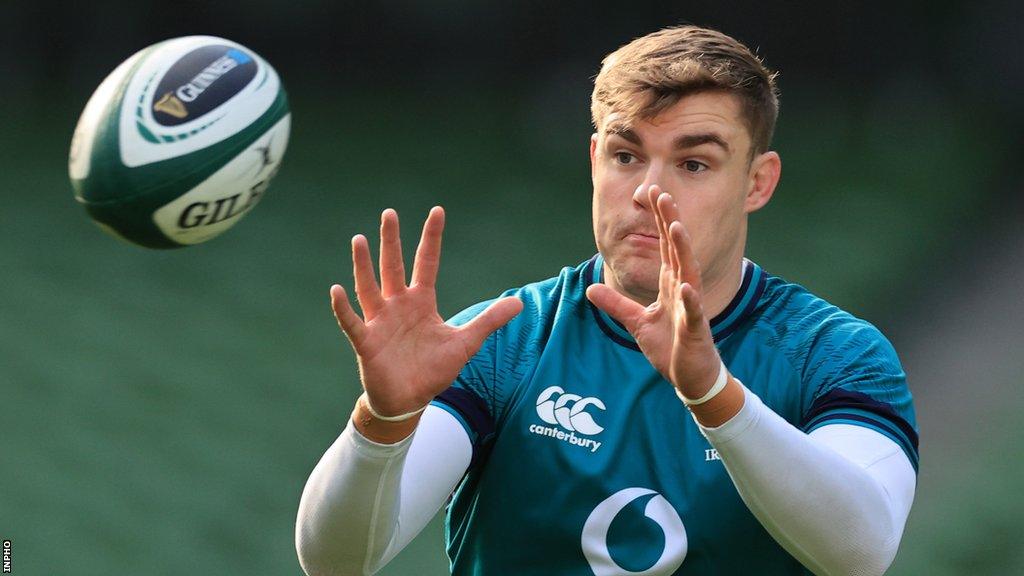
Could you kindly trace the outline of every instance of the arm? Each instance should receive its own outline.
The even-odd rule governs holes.
[[[298,557],[303,570],[310,576],[337,574],[373,574],[391,560],[421,531],[444,504],[468,468],[472,453],[469,437],[458,421],[445,410],[431,406],[426,409],[414,435],[393,444],[380,444],[366,438],[356,430],[351,422],[320,460],[307,481],[299,506],[295,534]]]
[[[914,495],[916,476],[908,458],[899,446],[886,436],[864,427],[841,424],[822,426],[808,435],[791,425],[762,403],[758,397],[744,388],[745,401],[740,412],[721,426],[701,429],[717,450],[742,499],[770,534],[792,555],[817,574],[883,574],[894,559]]]
[[[826,425],[807,436],[766,407],[724,368],[702,307],[701,273],[686,230],[678,219],[678,211],[670,196],[652,185],[648,194],[660,238],[661,262],[658,299],[646,308],[607,286],[594,284],[588,288],[588,298],[623,324],[633,334],[643,353],[673,386],[719,453],[738,491],[754,515],[788,552],[819,574],[875,574],[884,572],[894,557],[913,495],[914,474],[908,459],[894,443],[870,430],[850,432],[850,426]]]
[[[451,422],[431,411],[431,424],[423,430],[425,448],[413,450],[418,441],[411,439],[432,399],[449,387],[490,334],[505,324],[522,309],[522,302],[514,296],[497,300],[471,321],[459,327],[446,325],[437,312],[435,282],[439,265],[444,211],[435,206],[426,220],[415,258],[411,282],[406,284],[397,213],[386,209],[381,217],[380,286],[376,279],[365,236],[353,237],[352,252],[355,289],[364,316],[357,315],[340,284],[331,287],[331,303],[336,319],[356,353],[364,393],[355,406],[349,426],[316,467],[304,492],[296,525],[296,544],[301,564],[310,574],[371,573],[377,570],[416,534],[436,511],[467,468],[469,460],[461,457],[468,438],[458,423],[460,436],[437,431],[450,428]],[[437,454],[441,459],[428,465],[418,463]],[[402,481],[407,466],[411,472],[408,481]]]

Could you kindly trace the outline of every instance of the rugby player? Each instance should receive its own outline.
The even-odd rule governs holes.
[[[594,83],[590,147],[596,256],[547,280],[509,291],[497,299],[472,306],[446,323],[437,314],[435,296],[445,212],[435,207],[426,219],[408,285],[400,247],[398,215],[391,209],[382,213],[378,285],[366,237],[353,238],[354,283],[362,317],[354,311],[342,286],[331,286],[332,309],[356,353],[364,390],[346,427],[313,470],[299,504],[295,546],[306,574],[373,574],[395,556],[447,502],[447,549],[454,575],[882,574],[896,554],[915,489],[918,453],[914,413],[906,377],[892,346],[876,328],[744,259],[748,216],[770,201],[781,174],[780,156],[769,148],[779,107],[774,75],[743,44],[715,30],[681,25],[638,38],[607,56]]]

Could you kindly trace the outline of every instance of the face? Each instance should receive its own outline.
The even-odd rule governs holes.
[[[705,92],[686,96],[657,117],[626,124],[616,112],[608,115],[591,139],[592,176],[594,188],[593,215],[595,239],[605,262],[605,281],[616,290],[645,305],[656,299],[660,266],[658,235],[646,191],[654,184],[672,196],[679,209],[681,221],[691,237],[694,252],[701,265],[705,294],[728,277],[738,275],[745,245],[747,214],[766,204],[779,178],[779,156],[771,151],[751,159],[751,137],[741,115],[740,101],[733,95],[717,92]]]

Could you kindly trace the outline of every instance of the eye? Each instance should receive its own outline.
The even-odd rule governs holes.
[[[698,173],[702,172],[708,168],[707,164],[694,160],[688,160],[682,163],[682,167],[687,171],[693,173]]]
[[[617,152],[613,155],[617,163],[624,165],[631,164],[637,158],[630,153],[626,152]]]

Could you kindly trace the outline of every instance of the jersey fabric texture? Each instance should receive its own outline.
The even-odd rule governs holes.
[[[740,499],[719,457],[675,394],[672,386],[651,366],[625,328],[588,302],[585,288],[602,280],[603,259],[598,255],[574,268],[565,268],[557,277],[504,293],[521,298],[524,311],[488,338],[451,387],[433,401],[460,420],[473,442],[473,462],[448,507],[446,538],[454,575],[576,575],[809,574],[763,528]],[[731,373],[781,417],[807,433],[831,422],[866,426],[889,437],[902,447],[916,470],[918,461],[916,420],[904,372],[892,346],[875,327],[812,295],[804,288],[771,275],[745,260],[741,288],[726,309],[710,322],[719,353]],[[457,314],[449,323],[461,325],[482,312],[488,301]]]

